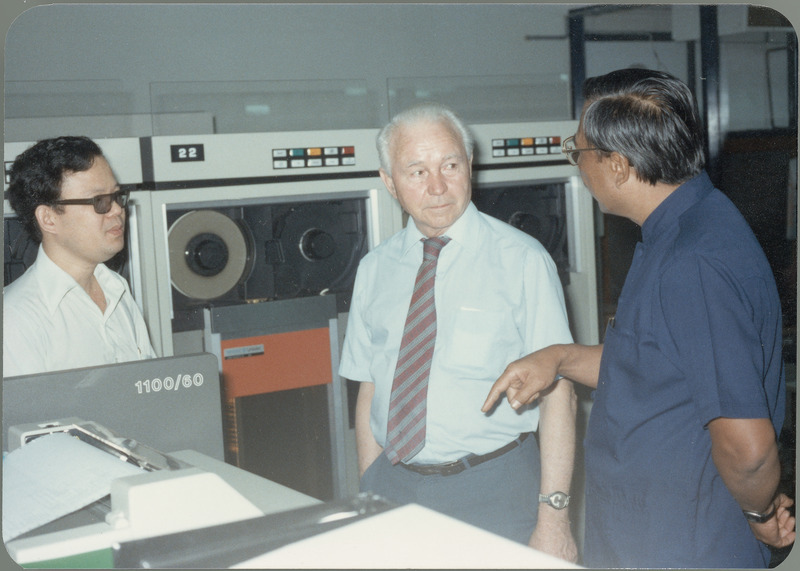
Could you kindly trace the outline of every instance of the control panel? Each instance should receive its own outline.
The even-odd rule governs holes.
[[[272,149],[273,168],[277,170],[291,168],[302,168],[348,166],[354,166],[356,162],[354,146],[328,146],[324,147]]]
[[[510,138],[502,138],[492,139],[492,156],[497,157],[526,156],[556,154],[561,154],[561,147],[562,137],[560,136],[545,136]]]
[[[271,182],[270,177],[282,178],[300,176],[318,179],[330,175],[335,179],[354,174],[359,177],[376,176],[379,164],[375,143],[376,129],[357,129],[345,131],[255,133],[151,137],[152,174],[158,191],[173,188],[191,188],[191,181],[214,181],[221,186],[230,186],[238,181],[248,184]]]
[[[561,146],[564,140],[575,133],[578,121],[552,121],[546,122],[483,124],[469,125],[474,138],[476,153],[474,165],[477,170],[491,169],[495,168],[506,169],[514,165],[527,165],[542,168],[565,166],[568,175],[574,172],[572,167],[561,152]]]

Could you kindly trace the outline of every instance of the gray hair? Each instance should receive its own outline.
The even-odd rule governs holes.
[[[606,153],[617,152],[626,157],[640,180],[649,183],[681,184],[699,173],[705,166],[704,129],[695,98],[687,85],[667,72],[645,69],[629,68],[615,71],[605,75],[586,79],[584,83],[584,98],[587,104],[583,117],[583,132],[588,144],[597,147]]]
[[[400,127],[425,121],[445,123],[451,127],[455,133],[459,135],[468,157],[472,157],[474,144],[473,137],[464,123],[452,110],[445,106],[437,103],[424,103],[399,113],[385,126],[381,130],[377,136],[376,143],[381,168],[389,175],[391,175],[391,168],[390,145],[395,134]]]

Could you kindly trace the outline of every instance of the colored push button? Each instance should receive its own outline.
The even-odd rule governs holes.
[[[295,169],[319,167],[337,167],[356,164],[355,151],[355,146],[321,146],[317,147],[272,149],[273,167],[276,169]]]
[[[495,139],[491,139],[491,149],[492,157],[498,158],[505,157],[536,156],[550,154],[560,154],[562,138],[561,136],[531,136],[527,137]]]

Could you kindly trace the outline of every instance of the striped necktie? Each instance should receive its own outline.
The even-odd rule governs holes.
[[[402,339],[391,393],[385,452],[393,464],[413,458],[423,447],[425,442],[427,385],[436,336],[436,314],[434,302],[434,284],[439,252],[450,241],[449,237],[436,237],[423,240],[423,260],[418,271]]]

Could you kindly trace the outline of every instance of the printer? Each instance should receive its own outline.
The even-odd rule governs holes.
[[[165,454],[137,441],[118,436],[104,426],[77,418],[67,418],[47,422],[12,426],[9,432],[10,451],[4,461],[3,533],[9,555],[20,565],[75,567],[113,567],[113,548],[120,543],[263,516],[267,511],[289,509],[319,503],[314,499],[191,450]]]
[[[333,530],[393,508],[392,504],[370,493],[326,503],[190,450],[166,454],[131,439],[120,437],[102,425],[76,417],[10,427],[9,434],[10,451],[4,470],[4,492],[21,496],[3,504],[4,534],[23,529],[19,521],[47,510],[59,517],[10,539],[5,546],[16,563],[30,567],[90,568],[177,567],[212,568],[229,567],[297,541]],[[80,495],[81,481],[72,490],[70,484],[84,476],[91,479],[91,488],[100,498],[72,512],[69,506],[56,510],[72,495]],[[60,458],[60,473],[41,484],[39,475],[61,452],[69,453],[69,459]],[[36,494],[24,494],[30,486],[38,488]],[[6,513],[13,508],[19,513]]]
[[[269,514],[321,504],[319,500],[240,469],[224,462],[221,393],[217,357],[204,353],[3,379],[3,537],[8,553],[20,566],[113,567],[114,548],[126,542],[255,518]],[[152,391],[160,383],[162,391]]]

